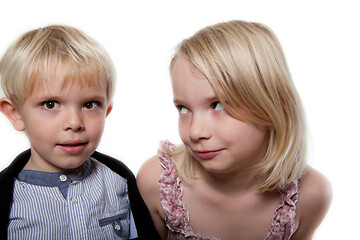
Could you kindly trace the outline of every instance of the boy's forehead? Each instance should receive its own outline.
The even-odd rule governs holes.
[[[36,91],[41,91],[49,95],[53,95],[67,90],[71,90],[71,88],[94,88],[99,89],[99,93],[106,94],[105,98],[109,98],[109,82],[102,68],[98,65],[89,63],[90,64],[85,65],[68,60],[62,60],[55,57],[50,57],[50,58],[36,65],[36,67],[29,73],[26,86],[25,87],[26,89],[23,100],[25,100],[29,97]]]
[[[70,90],[74,88],[86,89],[87,88],[93,88],[103,92],[106,94],[106,88],[104,82],[93,79],[84,80],[79,76],[66,77],[61,75],[55,74],[51,74],[47,77],[43,76],[35,78],[31,93],[32,91],[43,91],[44,93],[51,94],[59,93]]]

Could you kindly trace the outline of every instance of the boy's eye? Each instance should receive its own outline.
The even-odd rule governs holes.
[[[90,101],[88,102],[87,102],[84,104],[84,108],[89,109],[93,109],[99,107],[100,104],[98,102],[94,101]]]
[[[189,110],[185,107],[181,105],[180,105],[178,106],[177,107],[177,108],[180,114],[184,114],[188,113]]]
[[[54,101],[46,101],[42,103],[42,106],[47,109],[52,109],[50,110],[55,109],[56,109],[60,107],[60,104],[58,102]]]
[[[224,109],[223,105],[219,102],[214,102],[212,105],[213,110],[218,111],[224,110]]]

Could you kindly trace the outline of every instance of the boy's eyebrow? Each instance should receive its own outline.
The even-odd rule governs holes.
[[[62,98],[60,97],[62,96],[53,94],[47,93],[49,94],[45,93],[43,94],[39,96],[37,96],[41,99],[55,99]]]
[[[101,101],[105,101],[107,97],[102,94],[93,94],[88,96],[83,96],[84,101],[95,100]],[[38,97],[41,99],[46,100],[50,99],[54,99],[54,100],[63,98],[64,97],[60,94],[57,94],[45,93]]]
[[[95,95],[84,97],[84,99],[92,100],[105,101],[107,99],[106,96],[99,94],[97,95]]]

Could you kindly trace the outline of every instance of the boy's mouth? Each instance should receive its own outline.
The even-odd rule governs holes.
[[[58,147],[63,151],[69,154],[78,154],[84,149],[87,144],[87,142],[73,141],[68,141],[68,142],[57,144],[57,148]]]

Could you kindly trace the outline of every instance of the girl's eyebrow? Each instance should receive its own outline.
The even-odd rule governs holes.
[[[213,96],[212,96],[205,98],[205,100],[203,101],[208,102],[214,102],[219,101],[219,98],[215,95]]]
[[[182,105],[179,103],[182,103],[182,101],[178,99],[174,98],[173,101],[174,104],[177,105]]]
[[[203,99],[202,102],[206,104],[208,103],[212,103],[220,101],[219,100],[219,99],[215,94],[214,96],[210,96]],[[180,105],[185,105],[185,106],[187,105],[186,100],[178,99],[179,98],[175,98],[174,97],[173,102],[175,106]]]

